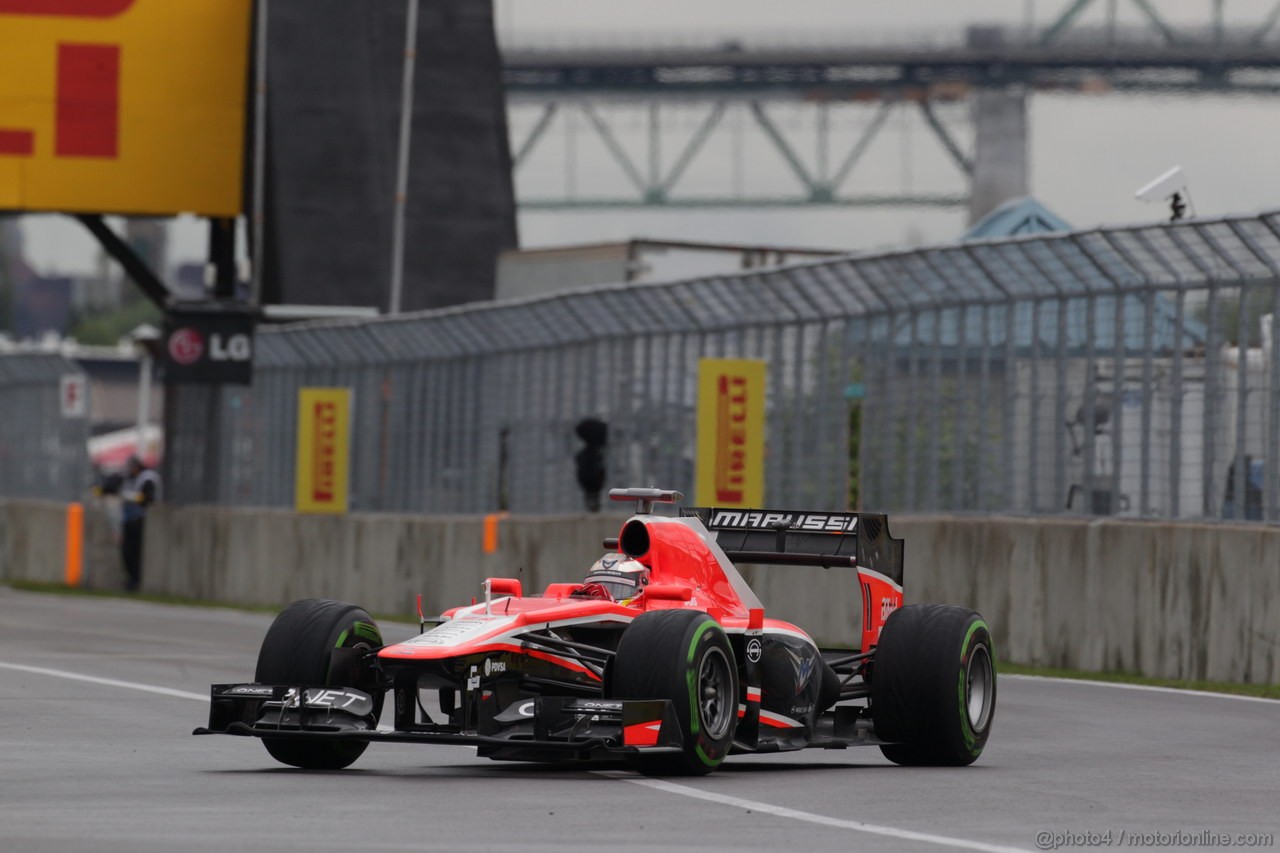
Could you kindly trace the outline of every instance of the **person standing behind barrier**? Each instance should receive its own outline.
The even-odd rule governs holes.
[[[140,588],[143,550],[144,524],[149,507],[160,498],[161,485],[159,476],[154,470],[147,468],[139,457],[131,456],[127,463],[126,476],[120,487],[122,514],[121,554],[126,574],[126,590],[136,591]]]

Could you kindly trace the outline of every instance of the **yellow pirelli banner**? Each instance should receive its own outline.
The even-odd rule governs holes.
[[[182,212],[231,217],[241,212],[246,99],[252,0],[0,0],[0,209],[46,211],[169,215]]]
[[[724,507],[760,507],[764,498],[764,476],[766,363],[758,360],[702,359],[699,364],[699,388],[697,414],[696,498],[698,505]]]
[[[296,488],[295,507],[298,512],[315,513],[346,513],[348,505],[351,390],[345,388],[304,388],[299,391],[297,434]]]

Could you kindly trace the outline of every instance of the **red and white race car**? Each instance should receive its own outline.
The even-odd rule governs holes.
[[[981,754],[990,730],[997,693],[990,629],[976,612],[955,606],[902,605],[903,542],[890,536],[884,514],[687,508],[677,516],[654,514],[654,503],[675,503],[680,493],[653,489],[622,489],[610,495],[639,505],[584,582],[552,584],[539,595],[524,596],[519,580],[495,577],[485,582],[485,601],[449,610],[408,641],[385,646],[373,618],[354,604],[317,600],[296,601],[279,615],[264,638],[254,683],[213,685],[209,725],[194,732],[257,736],[276,760],[301,768],[345,768],[373,742],[475,744],[481,757],[510,760],[585,760],[623,757],[642,772],[700,774],[712,771],[729,755],[877,744],[891,761],[912,765],[969,765]],[[764,607],[735,567],[735,563],[855,568],[863,599],[861,631],[850,618],[850,647],[860,632],[860,651],[820,649],[801,627],[766,616]],[[386,695],[393,697],[390,727],[379,725]]]

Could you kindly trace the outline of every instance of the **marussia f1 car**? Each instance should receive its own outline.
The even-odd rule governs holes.
[[[654,503],[680,501],[679,492],[622,488],[609,496],[639,503],[584,583],[553,583],[540,595],[525,596],[515,578],[485,580],[485,601],[448,610],[439,621],[422,619],[422,632],[406,642],[385,646],[375,621],[360,607],[335,601],[299,600],[280,613],[265,635],[253,683],[212,685],[209,726],[194,731],[259,737],[272,757],[295,768],[346,768],[373,742],[475,744],[480,756],[503,760],[624,759],[643,773],[708,774],[730,755],[876,744],[891,761],[905,765],[968,765],[981,754],[990,731],[997,694],[992,636],[979,614],[958,606],[902,605],[903,541],[891,538],[884,514],[687,508],[677,517],[653,514]],[[861,651],[822,650],[800,627],[769,617],[734,563],[856,568],[862,592]],[[392,726],[378,726],[387,694],[393,698]],[[438,692],[439,720],[429,715],[422,696]]]

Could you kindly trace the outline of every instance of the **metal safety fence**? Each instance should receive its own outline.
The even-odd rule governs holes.
[[[64,501],[79,500],[85,493],[93,477],[88,454],[88,382],[80,367],[60,354],[46,353],[0,353],[0,496]]]
[[[821,508],[854,505],[888,511],[1075,513],[1166,518],[1280,519],[1280,353],[1276,348],[1280,292],[1280,214],[1029,237],[826,260],[771,270],[635,286],[606,286],[516,302],[488,303],[372,321],[311,323],[260,334],[252,389],[190,390],[172,426],[171,493],[180,499],[286,506],[293,503],[297,390],[310,386],[342,386],[354,390],[350,493],[352,510],[445,513],[570,511],[584,504],[574,477],[575,423],[591,415],[608,423],[607,486],[658,485],[693,490],[698,361],[705,357],[764,359],[768,365],[766,504]]]

